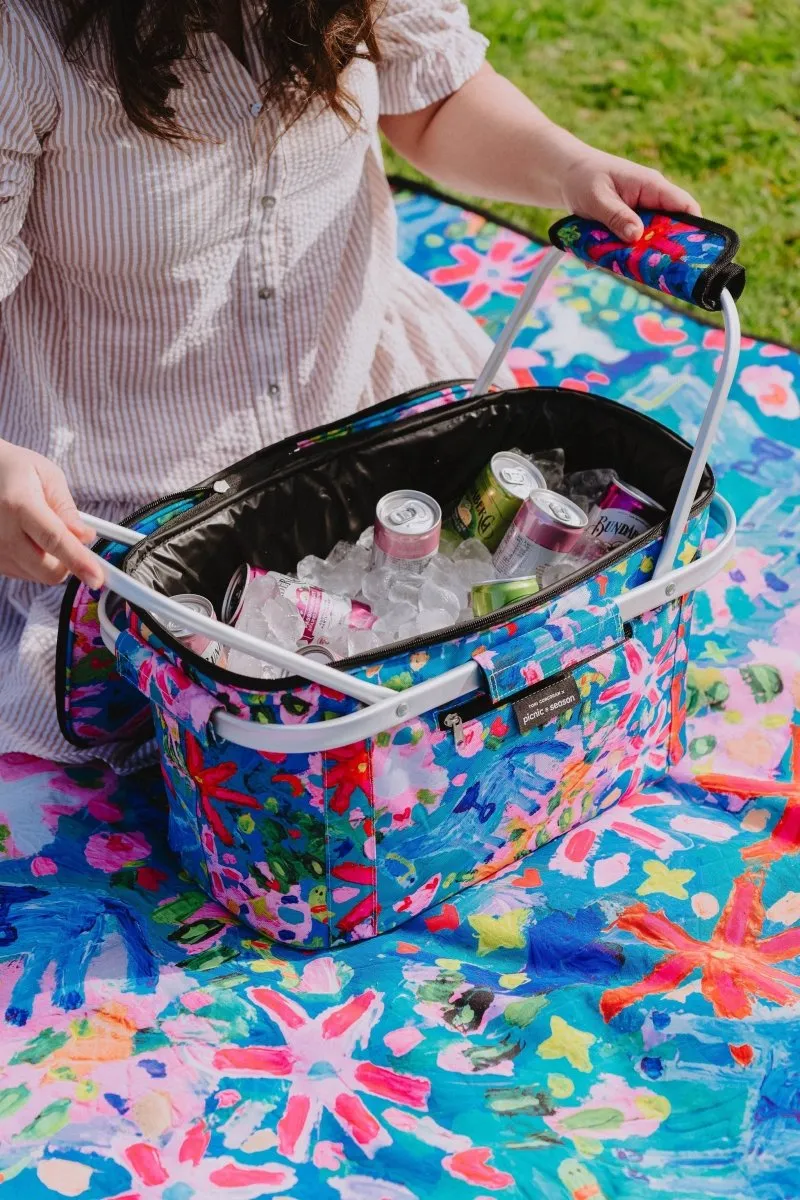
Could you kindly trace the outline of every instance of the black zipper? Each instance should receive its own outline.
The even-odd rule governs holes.
[[[669,520],[664,521],[628,542],[617,551],[591,563],[583,570],[570,576],[561,583],[542,590],[532,598],[524,598],[482,618],[461,624],[448,626],[427,635],[387,644],[372,651],[340,660],[333,664],[337,670],[345,671],[371,665],[391,658],[424,650],[452,639],[500,626],[537,609],[585,582],[599,571],[609,569],[666,532]],[[159,640],[181,655],[195,663],[200,670],[222,683],[227,683],[247,691],[268,693],[291,690],[308,682],[301,674],[274,679],[272,687],[253,687],[265,681],[233,673],[222,667],[216,667],[193,653],[164,629],[157,628]],[[690,517],[697,516],[711,505],[713,494],[705,500],[696,502],[690,511]],[[154,620],[151,614],[139,611],[146,625]]]
[[[497,627],[537,609],[585,582],[600,570],[609,569],[666,532],[670,520],[667,516],[664,521],[626,543],[616,551],[590,563],[582,570],[528,598],[524,598],[482,618],[383,646],[373,651],[339,660],[334,667],[343,671],[372,665],[394,657],[424,650],[449,640]],[[151,614],[136,608],[145,625],[155,624],[159,640],[215,680],[250,692],[257,691],[265,694],[292,689],[306,682],[303,676],[293,675],[274,680],[271,687],[253,687],[266,681],[236,674],[202,659],[163,629]],[[210,497],[170,525],[170,535],[192,524],[200,511],[210,504],[223,505],[229,497],[221,494]],[[419,415],[416,420],[433,423],[448,412],[446,406]],[[713,490],[706,499],[694,502],[689,515],[693,518],[711,505]],[[441,387],[465,385],[463,381],[429,385],[410,395],[410,399]],[[309,440],[328,430],[340,428],[337,422],[308,431],[305,437]],[[297,453],[331,449],[328,442],[315,442]],[[375,412],[399,406],[395,398],[364,412]],[[471,398],[483,402],[495,400],[503,395],[502,391]],[[364,437],[383,433],[382,427],[362,431]],[[291,466],[295,455],[289,454],[282,467]],[[130,553],[141,553],[142,547],[139,543]],[[236,464],[229,473],[234,475],[241,464]],[[604,397],[595,397],[610,404],[616,403]]]

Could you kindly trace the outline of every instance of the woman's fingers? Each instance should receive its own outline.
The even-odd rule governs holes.
[[[20,509],[18,518],[20,529],[43,553],[43,562],[47,563],[48,557],[59,562],[68,571],[73,573],[89,586],[95,588],[102,586],[103,573],[95,558],[77,536],[68,529],[62,518],[53,511],[43,494],[39,497],[29,499]]]

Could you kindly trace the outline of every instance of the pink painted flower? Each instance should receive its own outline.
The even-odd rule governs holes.
[[[484,256],[466,244],[455,244],[450,251],[458,265],[441,267],[431,271],[429,277],[434,284],[441,287],[464,283],[469,285],[460,302],[463,307],[469,310],[479,309],[494,293],[517,298],[524,292],[524,281],[534,268],[544,252],[541,248],[531,253],[527,242],[521,237],[506,236],[497,240]]]
[[[252,1001],[264,1009],[283,1034],[284,1046],[252,1045],[219,1049],[214,1056],[214,1068],[237,1077],[271,1078],[290,1080],[288,1100],[277,1126],[278,1152],[292,1161],[305,1162],[309,1157],[312,1134],[326,1109],[350,1138],[370,1157],[392,1142],[391,1136],[365,1105],[357,1092],[425,1111],[430,1090],[430,1081],[353,1057],[355,1045],[365,1046],[383,1011],[382,997],[371,988],[339,1005],[327,1009],[312,1019],[296,1001],[268,988],[251,988],[248,993]]]
[[[30,868],[33,875],[37,877],[41,877],[56,874],[58,870],[57,864],[50,858],[43,856],[38,856],[30,863]]]
[[[761,412],[767,416],[788,419],[796,419],[800,414],[800,401],[794,386],[795,381],[792,373],[777,365],[765,366],[754,364],[744,368],[739,375],[739,381],[746,394],[754,398]]]
[[[190,1196],[219,1196],[234,1200],[259,1200],[273,1194],[288,1191],[298,1180],[292,1169],[276,1163],[262,1163],[256,1167],[238,1164],[230,1157],[219,1158],[206,1156],[211,1137],[205,1121],[201,1119],[188,1129],[183,1136],[173,1137],[164,1149],[144,1141],[123,1145],[120,1138],[115,1148],[115,1158],[125,1164],[133,1176],[131,1189],[112,1200],[163,1200],[166,1192]]]
[[[143,862],[151,854],[151,847],[144,835],[138,832],[104,832],[95,833],[88,840],[85,851],[86,860],[92,866],[106,873],[111,874],[127,866]]]

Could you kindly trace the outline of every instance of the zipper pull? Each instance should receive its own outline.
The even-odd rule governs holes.
[[[458,712],[453,712],[446,715],[443,720],[443,724],[452,731],[456,747],[460,747],[464,743],[463,721]]]

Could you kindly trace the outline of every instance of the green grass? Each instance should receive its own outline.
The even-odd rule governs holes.
[[[706,4],[699,0],[468,0],[474,25],[491,39],[490,60],[554,119],[594,145],[657,167],[695,194],[707,215],[737,229],[742,243],[739,259],[747,268],[748,284],[740,305],[744,328],[761,336],[800,344],[800,8],[797,0],[718,1]],[[543,236],[554,214],[507,205],[492,207]],[[389,165],[410,173],[396,158]]]

